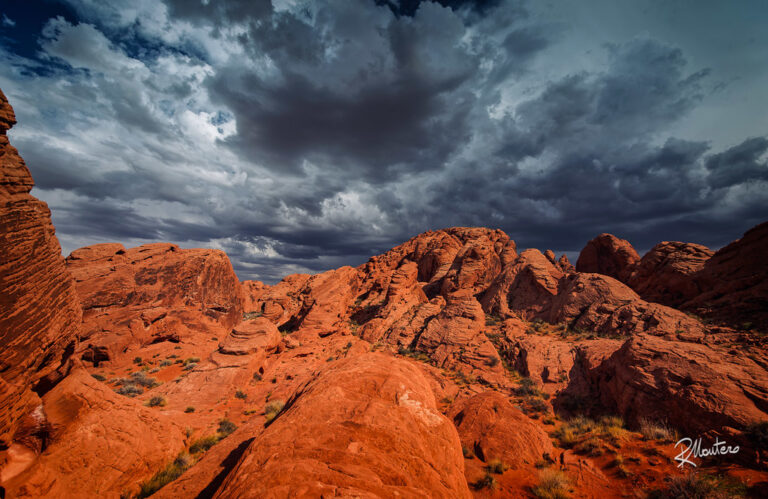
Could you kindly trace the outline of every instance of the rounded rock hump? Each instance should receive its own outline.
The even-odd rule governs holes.
[[[576,264],[576,272],[597,273],[609,276],[623,281],[631,269],[640,259],[639,255],[630,243],[611,234],[603,233],[588,242],[580,254]]]

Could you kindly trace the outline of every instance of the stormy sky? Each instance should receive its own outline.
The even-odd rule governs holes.
[[[425,230],[461,225],[501,228],[522,246],[574,253],[599,232],[613,232],[645,251],[661,240],[692,241],[719,248],[768,216],[768,3],[764,1],[664,0],[441,1],[165,0],[4,0],[0,5],[0,86],[14,105],[19,123],[9,134],[36,178],[35,195],[49,203],[64,253],[88,244],[117,241],[130,246],[166,240],[185,246],[225,249],[241,279],[257,278],[271,283],[292,272],[316,272],[346,264],[355,265]]]

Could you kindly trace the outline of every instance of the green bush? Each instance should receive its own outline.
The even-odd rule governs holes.
[[[267,422],[270,422],[276,418],[278,414],[282,411],[285,405],[284,401],[280,400],[273,400],[266,404],[265,409],[265,417]]]
[[[187,413],[191,413],[195,412],[195,408],[192,406],[187,406],[184,412]]]
[[[219,421],[218,434],[221,439],[225,438],[236,430],[237,426],[231,421],[225,418]]]
[[[149,497],[166,485],[181,476],[192,464],[192,458],[187,452],[183,452],[178,455],[174,461],[169,464],[162,470],[157,473],[150,479],[140,484],[140,491],[137,497],[142,498]]]
[[[473,485],[474,488],[479,490],[484,489],[494,490],[498,488],[498,483],[496,479],[492,474],[487,472],[480,480],[476,481]]]
[[[208,450],[219,442],[220,438],[215,435],[210,435],[205,437],[200,438],[192,442],[190,446],[189,451],[193,454],[197,454]]]
[[[153,388],[160,385],[155,378],[147,376],[144,372],[140,371],[131,374],[130,378],[129,383],[138,385],[147,388]]]
[[[239,399],[245,400],[247,398],[247,394],[243,391],[238,389],[235,393],[235,397]]]
[[[486,464],[485,468],[488,473],[499,474],[503,474],[509,467],[499,459],[491,459]]]
[[[143,393],[143,389],[140,387],[130,383],[126,383],[119,387],[116,391],[118,394],[123,395],[130,397],[134,397]]]
[[[167,403],[165,398],[161,396],[153,396],[144,404],[150,407],[162,407],[166,406]]]

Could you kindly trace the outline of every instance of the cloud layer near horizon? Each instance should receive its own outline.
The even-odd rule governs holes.
[[[574,251],[599,232],[612,231],[645,250],[662,239],[689,240],[719,247],[768,217],[768,125],[734,105],[739,113],[723,111],[724,103],[766,73],[742,73],[695,55],[647,30],[626,29],[607,38],[585,39],[585,26],[567,26],[557,15],[517,2],[405,2],[398,8],[384,2],[222,1],[140,0],[127,7],[118,1],[69,0],[67,14],[44,19],[31,54],[12,41],[17,24],[3,23],[1,57],[5,67],[0,84],[16,109],[19,123],[10,136],[28,163],[37,184],[35,194],[49,203],[64,251],[95,242],[173,241],[184,246],[220,247],[228,252],[240,277],[274,281],[291,272],[314,272],[346,264],[356,264],[425,230],[457,225],[501,227],[522,246]],[[700,120],[740,120],[734,131],[704,135]]]

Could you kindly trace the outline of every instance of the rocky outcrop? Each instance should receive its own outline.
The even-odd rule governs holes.
[[[83,370],[77,370],[44,396],[37,417],[25,431],[37,445],[26,444],[41,453],[34,462],[18,463],[17,471],[24,470],[16,476],[3,476],[3,485],[10,497],[41,497],[118,496],[121,491],[137,491],[137,484],[171,461],[184,446],[183,428],[158,415],[129,398],[117,394]],[[12,462],[5,465],[14,468],[17,463]]]
[[[617,336],[648,332],[659,335],[675,335],[691,339],[703,336],[704,328],[700,322],[675,309],[642,300],[633,290],[616,280],[604,275],[579,273],[572,275],[563,281],[562,289],[554,300],[547,321],[554,323],[565,322],[573,329],[594,332],[600,335]]]
[[[380,353],[371,353],[352,357],[331,365],[292,397],[278,416],[249,446],[216,493],[214,497],[277,497],[325,495],[367,497],[471,497],[463,474],[463,461],[459,438],[452,423],[437,410],[433,394],[423,374],[411,364]]]
[[[506,466],[516,469],[525,468],[533,468],[537,462],[554,457],[554,448],[548,435],[541,426],[537,424],[512,405],[507,398],[498,392],[486,391],[458,403],[452,408],[451,418],[456,426],[463,446],[484,462],[499,460]]]
[[[588,242],[580,254],[576,264],[576,272],[597,273],[609,276],[619,280],[625,280],[632,267],[640,260],[639,255],[629,242],[607,233],[603,233]]]
[[[692,277],[703,268],[705,262],[713,255],[713,251],[704,246],[690,243],[670,242],[665,241],[656,245],[632,268],[625,282],[647,301],[656,302],[671,306],[678,306],[702,291]]]
[[[262,312],[264,316],[278,325],[282,331],[293,332],[300,330],[302,335],[313,336],[326,336],[339,332],[349,332],[350,328],[349,319],[350,307],[356,296],[359,284],[359,272],[350,266],[337,269],[312,276],[304,274],[295,274],[287,277],[276,285],[266,290],[255,303],[255,308]]]
[[[219,345],[219,351],[224,354],[237,355],[247,355],[262,350],[269,352],[274,352],[278,346],[281,340],[281,336],[276,326],[271,322],[264,318],[256,318],[239,324],[232,331]]]
[[[739,352],[726,350],[709,346],[669,340],[648,335],[637,335],[627,341],[610,356],[582,354],[577,361],[578,373],[571,376],[581,379],[566,393],[596,402],[603,408],[619,413],[631,424],[637,425],[642,419],[667,423],[673,427],[694,434],[725,431],[729,428],[742,429],[753,423],[768,420],[768,372],[765,367]]]
[[[66,270],[47,205],[29,194],[34,183],[24,162],[14,147],[10,145],[6,132],[15,124],[14,111],[0,90],[0,256],[0,360],[0,449],[9,446],[21,418],[39,405],[39,396],[51,389],[66,374],[70,357],[75,348],[78,330],[82,314],[72,278]]]
[[[66,258],[67,268],[75,278],[77,292],[83,306],[83,361],[104,361],[132,346],[163,341],[179,341],[189,334],[189,326],[196,323],[213,323],[225,329],[231,328],[243,318],[243,290],[226,255],[222,251],[203,249],[181,249],[174,244],[158,243],[127,249],[119,244],[100,244],[75,250]]]
[[[494,280],[490,286],[482,295],[480,300],[485,310],[503,317],[516,316],[528,320],[545,317],[549,312],[553,298],[558,294],[560,281],[566,274],[555,264],[536,249],[530,249],[525,251],[512,261]]]
[[[729,323],[742,329],[758,329],[768,332],[768,254],[768,221],[747,231],[742,238],[729,244],[715,253],[693,277],[695,286],[702,292],[682,304],[681,308],[692,311],[701,316]]]

